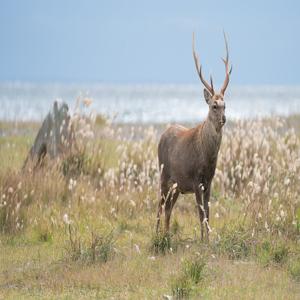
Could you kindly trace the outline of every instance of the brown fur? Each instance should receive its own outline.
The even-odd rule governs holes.
[[[207,90],[204,90],[205,99],[209,106],[209,112],[205,121],[194,128],[189,129],[179,125],[175,125],[168,128],[162,135],[158,147],[158,157],[161,176],[161,198],[159,204],[157,218],[157,232],[160,224],[160,217],[163,205],[165,205],[165,229],[168,233],[172,210],[180,193],[195,193],[201,226],[201,239],[203,239],[203,223],[206,224],[208,238],[209,226],[208,227],[209,216],[209,204],[211,183],[215,173],[217,159],[222,137],[222,127],[225,122],[225,106],[222,95],[218,94],[211,96]]]
[[[160,140],[158,148],[158,156],[161,179],[160,185],[161,193],[158,209],[156,229],[158,233],[163,205],[165,205],[165,231],[169,232],[169,226],[172,210],[180,193],[195,193],[201,226],[201,240],[203,240],[203,224],[205,223],[207,231],[207,240],[209,236],[209,204],[211,183],[215,173],[216,164],[222,137],[222,128],[226,121],[225,114],[225,110],[224,95],[229,82],[230,75],[232,70],[229,66],[229,54],[227,40],[224,32],[224,36],[226,51],[226,56],[223,60],[225,67],[225,79],[222,87],[219,93],[215,93],[213,83],[212,77],[210,77],[210,84],[203,78],[201,65],[197,54],[194,48],[194,34],[193,37],[193,56],[197,72],[201,81],[205,87],[204,92],[204,97],[209,107],[209,112],[205,121],[194,128],[189,129],[179,125],[172,126],[163,133]]]

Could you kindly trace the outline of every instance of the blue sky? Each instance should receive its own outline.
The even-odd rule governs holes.
[[[0,81],[67,82],[142,83],[198,83],[192,56],[192,32],[195,31],[197,48],[206,76],[212,73],[216,83],[222,82],[224,77],[224,67],[220,57],[224,55],[224,45],[222,33],[223,28],[228,36],[233,67],[232,82],[236,85],[261,84],[300,84],[300,1],[261,1],[257,0],[247,1],[168,1],[144,1],[58,0],[0,0]]]

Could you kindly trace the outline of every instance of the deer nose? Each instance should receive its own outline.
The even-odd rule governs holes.
[[[224,114],[222,117],[222,123],[225,124],[226,120],[226,116]]]

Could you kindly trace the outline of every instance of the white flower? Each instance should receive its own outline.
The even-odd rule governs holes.
[[[69,186],[68,187],[71,192],[75,187],[77,183],[77,181],[72,179],[71,177],[69,181]]]
[[[266,221],[265,222],[265,228],[269,233],[270,230]]]
[[[139,254],[141,254],[141,252],[139,246],[136,244],[134,244],[136,252]]]
[[[17,188],[18,186],[19,191],[20,190],[22,186],[22,182],[19,182]]]
[[[135,200],[134,202],[131,198],[130,203],[132,207],[135,207],[136,205]]]
[[[149,257],[148,258],[148,259],[153,261],[157,259],[156,258],[155,256],[151,256]]]
[[[63,222],[68,225],[71,224],[71,220],[69,219],[68,214],[65,213],[63,216]]]

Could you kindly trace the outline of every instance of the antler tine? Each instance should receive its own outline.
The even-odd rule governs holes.
[[[212,91],[214,91],[213,81],[212,76],[211,74],[210,76],[210,80]],[[213,94],[214,94],[214,93],[213,92]]]
[[[210,77],[211,86],[205,80],[202,75],[202,68],[201,63],[199,66],[199,59],[197,53],[195,51],[195,35],[193,32],[193,55],[196,68],[198,75],[201,81],[206,88],[211,94],[212,95],[214,95],[214,91],[212,77]]]
[[[229,82],[229,78],[232,71],[232,65],[229,70],[229,55],[228,44],[225,32],[223,31],[224,38],[225,42],[226,54],[226,58],[224,59],[223,57],[222,59],[225,65],[225,72],[226,74],[224,83],[222,88],[221,89],[221,94],[224,95]]]

